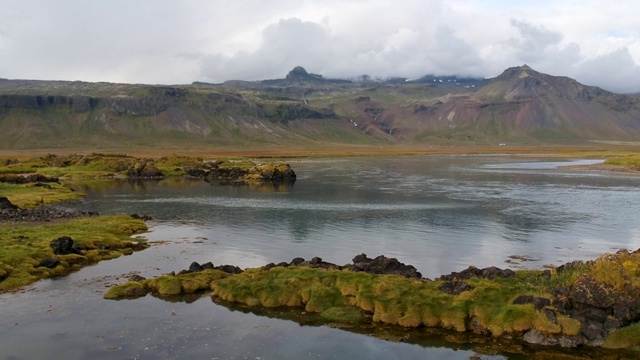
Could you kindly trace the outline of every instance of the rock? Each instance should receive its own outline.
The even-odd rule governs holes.
[[[541,297],[537,297],[530,295],[521,295],[512,302],[512,304],[533,304],[536,310],[540,310],[546,307],[551,305],[551,300]]]
[[[593,261],[583,261],[577,260],[579,261],[573,261],[562,265],[556,268],[557,275],[561,275],[563,272],[573,270],[582,267],[587,266],[591,266],[593,263]]]
[[[593,277],[586,275],[581,275],[569,289],[569,296],[573,302],[590,305],[599,308],[607,308],[613,306],[616,302],[615,290],[609,285],[597,282]]]
[[[556,312],[550,309],[545,309],[544,312],[547,318],[551,323],[556,324],[558,323],[557,320]]]
[[[215,267],[215,269],[231,274],[240,274],[244,272],[242,269],[236,266],[230,265],[223,265]]]
[[[192,262],[190,265],[188,270],[191,272],[199,272],[203,270],[203,268],[200,264],[196,262]]]
[[[156,166],[154,162],[150,160],[140,160],[133,165],[128,168],[127,173],[128,178],[163,178],[164,176],[160,170]]]
[[[440,278],[441,280],[452,281],[456,279],[461,280],[465,279],[469,279],[473,277],[489,279],[493,279],[498,277],[503,278],[511,278],[516,277],[515,272],[509,269],[502,269],[495,267],[490,267],[482,269],[476,268],[475,266],[471,266],[466,269],[460,272],[453,272],[447,275],[442,275]]]
[[[17,210],[18,208],[17,206],[13,204],[5,197],[0,197],[0,210]]]
[[[205,263],[201,265],[203,270],[208,270],[213,269],[215,268],[213,263],[212,262],[208,262],[206,263]]]
[[[466,291],[470,291],[474,289],[475,288],[461,281],[449,281],[442,284],[439,289],[443,292],[454,295],[457,295],[461,293]]]
[[[154,219],[151,216],[147,215],[142,215],[142,216],[135,213],[130,215],[133,219],[143,220],[144,221],[149,221]]]
[[[538,330],[532,329],[525,333],[523,340],[528,343],[533,344],[542,344],[547,340],[545,336],[541,334]]]
[[[583,323],[580,329],[580,334],[582,335],[589,341],[590,345],[597,346],[601,345],[604,341],[604,329],[603,324],[598,322],[592,321],[588,321]]]
[[[50,245],[55,255],[60,255],[75,254],[79,253],[74,247],[74,242],[69,236],[63,236],[51,241]]]
[[[296,266],[306,261],[305,260],[305,259],[300,257],[296,257],[291,261],[290,266]]]
[[[46,258],[42,260],[41,260],[38,266],[39,267],[45,267],[51,269],[52,269],[59,265],[60,263],[60,261],[58,259],[54,258]]]
[[[348,268],[353,271],[362,271],[374,274],[392,274],[399,275],[411,278],[422,278],[422,276],[414,266],[405,264],[400,262],[395,258],[388,258],[382,255],[379,256],[373,259],[369,259],[365,254],[360,254],[353,258],[353,266],[349,266]]]
[[[30,209],[21,209],[7,201],[5,202],[0,199],[0,207],[5,207],[5,209],[0,208],[0,221],[27,222],[44,222],[59,219],[66,219],[95,216],[100,215],[96,212],[90,211],[71,210],[71,211],[58,206],[41,206]]]
[[[146,280],[146,278],[142,276],[135,274],[134,274],[128,277],[129,282],[130,281],[135,281],[137,282]]]

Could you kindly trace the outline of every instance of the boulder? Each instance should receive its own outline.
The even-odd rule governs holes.
[[[59,265],[60,263],[60,261],[58,259],[54,258],[46,258],[42,260],[41,260],[38,266],[39,267],[45,267],[51,269],[52,269]]]
[[[189,267],[189,272],[199,272],[203,270],[203,268],[200,264],[196,262],[192,262]]]
[[[69,236],[63,236],[51,241],[50,246],[52,249],[54,254],[57,255],[77,254],[80,252],[77,247],[74,247],[74,242]]]
[[[0,210],[17,210],[18,208],[17,206],[13,204],[5,197],[0,197]]]
[[[439,288],[440,291],[450,294],[455,295],[457,295],[463,292],[472,290],[475,288],[470,285],[461,281],[450,281],[443,283]]]
[[[399,275],[411,278],[422,278],[422,276],[414,266],[402,263],[395,258],[389,258],[381,255],[373,259],[368,258],[366,254],[360,254],[353,258],[353,266],[344,266],[353,271],[362,271],[374,274],[392,274]]]
[[[494,266],[482,269],[480,269],[474,266],[471,266],[466,269],[460,272],[453,272],[450,274],[441,276],[440,279],[448,281],[468,279],[472,278],[472,277],[489,279],[491,280],[499,277],[502,278],[511,278],[516,277],[516,273],[509,269],[501,269]]]

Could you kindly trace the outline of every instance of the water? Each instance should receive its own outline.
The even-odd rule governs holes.
[[[18,294],[0,295],[0,359],[65,358],[69,359],[152,358],[244,359],[353,358],[389,359],[400,358],[468,359],[475,352],[472,344],[466,347],[412,334],[411,344],[385,341],[328,327],[300,326],[297,322],[229,310],[205,297],[190,303],[171,303],[148,297],[132,301],[104,301],[101,297],[108,285],[123,282],[122,274],[133,272],[150,277],[187,268],[192,261],[255,267],[271,262],[289,261],[294,257],[320,257],[333,263],[346,264],[358,253],[392,256],[417,267],[425,277],[434,277],[472,265],[520,268],[539,268],[578,259],[590,259],[621,248],[636,249],[640,247],[640,206],[640,176],[599,172],[559,170],[557,166],[583,164],[596,161],[546,161],[500,157],[451,157],[356,158],[291,162],[299,177],[294,186],[213,186],[203,182],[171,179],[159,182],[112,182],[77,185],[89,196],[80,206],[105,213],[136,213],[154,216],[147,238],[151,241],[164,241],[140,253],[88,267],[65,278],[42,281]],[[508,352],[485,358],[515,357]]]

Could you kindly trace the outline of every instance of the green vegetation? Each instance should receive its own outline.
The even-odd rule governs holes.
[[[176,275],[164,275],[153,279],[140,281],[132,281],[119,285],[111,287],[104,296],[105,299],[129,299],[144,296],[149,292],[162,296],[173,296],[183,294],[189,294],[210,289],[210,284],[216,280],[224,278],[229,275],[221,270],[211,270],[204,270],[199,272]]]
[[[631,168],[635,170],[640,170],[640,154],[626,155],[628,156],[610,158],[605,161],[605,164],[610,165],[619,165]]]
[[[56,183],[36,184],[38,183],[18,184],[10,184],[0,182],[0,197],[6,197],[15,205],[21,208],[32,208],[41,205],[46,205],[71,200],[75,200],[84,196],[83,194],[74,191],[60,184]]]
[[[613,333],[608,337],[602,347],[613,349],[629,349],[636,350],[640,351],[640,323],[636,323],[619,329]]]
[[[640,287],[640,254],[622,251],[615,254],[606,254],[593,262],[572,264],[561,271],[552,271],[550,275],[538,270],[524,270],[516,272],[516,277],[490,279],[473,277],[464,281],[472,288],[455,296],[439,289],[446,282],[405,278],[397,275],[377,275],[361,272],[330,270],[302,267],[275,267],[269,270],[251,269],[236,275],[207,271],[174,276],[167,275],[141,282],[130,282],[111,288],[104,298],[117,299],[144,296],[148,292],[166,296],[211,290],[215,299],[247,306],[264,308],[297,307],[308,313],[315,313],[325,320],[342,326],[367,321],[410,328],[426,327],[499,336],[521,334],[534,329],[547,336],[575,336],[580,334],[581,322],[562,313],[549,302],[543,309],[536,309],[533,303],[514,304],[514,300],[523,295],[543,299],[553,300],[550,290],[556,287],[568,288],[587,278],[595,279],[597,287],[610,288],[622,294],[635,293]],[[613,332],[606,341],[605,347],[640,349],[640,327],[636,324]],[[555,321],[550,320],[545,310],[555,313]]]
[[[281,306],[301,306],[308,312],[322,313],[330,309],[352,306],[363,312],[372,314],[372,321],[409,327],[440,327],[460,331],[466,331],[470,318],[475,318],[480,326],[496,336],[511,332],[535,328],[546,333],[575,333],[575,325],[563,330],[561,325],[553,324],[541,313],[535,310],[532,305],[511,305],[512,301],[520,294],[544,295],[544,287],[537,283],[541,281],[538,275],[529,273],[522,276],[534,276],[530,282],[521,278],[488,280],[484,279],[472,279],[467,282],[476,289],[456,296],[439,291],[442,281],[433,282],[410,279],[394,275],[376,275],[343,271],[329,271],[307,268],[275,268],[268,271],[252,270],[214,282],[212,288],[215,296],[226,301],[237,302],[252,306],[276,307]]]
[[[142,249],[144,245],[132,242],[131,235],[142,232],[147,229],[143,221],[126,216],[102,216],[98,217],[76,219],[47,224],[0,224],[0,279],[0,292],[14,290],[22,286],[30,284],[40,279],[63,275],[88,264],[132,253],[134,249]],[[55,255],[50,245],[51,241],[63,236],[68,236],[84,248],[79,254]],[[51,269],[40,265],[41,260],[52,258],[60,261],[59,265]]]

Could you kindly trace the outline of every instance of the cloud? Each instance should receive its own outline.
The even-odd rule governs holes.
[[[428,74],[456,74],[493,77],[508,67],[526,63],[536,69],[556,75],[576,76],[579,80],[619,91],[640,91],[640,85],[630,75],[637,74],[640,57],[640,28],[636,15],[640,10],[640,2],[629,0],[607,3],[600,0],[523,2],[456,0],[405,0],[400,4],[390,0],[330,0],[322,1],[276,0],[267,2],[259,0],[240,0],[232,2],[193,0],[155,0],[152,5],[144,0],[115,0],[107,2],[32,0],[6,0],[0,11],[0,77],[160,83],[188,83],[195,80],[219,82],[231,79],[253,80],[282,77],[294,66],[301,65],[310,71],[332,77],[354,77],[365,73],[375,77],[401,76],[413,78]]]

